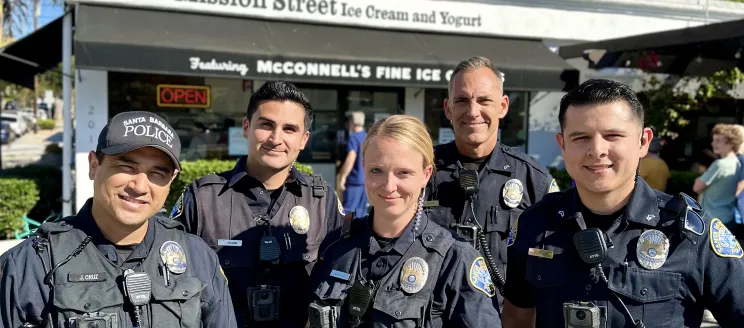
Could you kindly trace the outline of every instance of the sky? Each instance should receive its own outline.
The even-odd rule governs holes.
[[[52,0],[40,0],[41,14],[38,19],[38,27],[40,28],[45,25],[57,18],[61,16],[63,11],[63,1],[58,1],[57,0],[58,4],[53,4]],[[17,35],[15,39],[19,39],[24,36],[33,31],[33,18],[29,15],[27,24],[21,27],[21,35]]]

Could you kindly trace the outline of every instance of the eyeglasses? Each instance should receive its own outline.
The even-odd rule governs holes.
[[[697,235],[702,236],[705,230],[704,220],[697,212],[702,212],[702,208],[693,198],[683,193],[679,193],[681,194],[686,206],[684,214],[684,225],[685,229]]]

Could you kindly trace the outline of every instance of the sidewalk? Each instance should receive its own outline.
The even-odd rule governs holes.
[[[61,165],[61,154],[45,154],[45,150],[48,145],[55,143],[62,147],[62,127],[58,126],[52,130],[39,130],[37,133],[29,132],[20,138],[7,145],[2,145],[2,168],[5,169],[14,167],[27,165],[32,163],[59,166]]]

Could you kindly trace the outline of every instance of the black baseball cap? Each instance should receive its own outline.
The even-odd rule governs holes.
[[[124,153],[144,147],[154,147],[166,153],[172,160],[176,168],[180,171],[181,167],[179,161],[181,146],[180,139],[171,126],[159,116],[153,113],[145,111],[130,111],[116,114],[103,129],[99,136],[96,151],[108,155],[116,155]]]

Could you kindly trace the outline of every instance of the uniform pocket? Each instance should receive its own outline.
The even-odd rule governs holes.
[[[676,316],[681,307],[682,295],[680,289],[682,282],[682,275],[678,273],[654,270],[647,270],[639,268],[614,267],[609,273],[609,289],[620,295],[626,305],[633,315],[635,319],[642,318],[646,327],[677,327],[683,324]]]
[[[151,308],[154,314],[154,318],[153,327],[167,327],[198,328],[201,324],[201,302],[200,298],[201,292],[206,286],[205,284],[195,277],[184,277],[171,280],[171,286],[165,286],[158,282],[153,281],[152,286],[152,297]],[[167,317],[166,313],[171,315]]]
[[[429,302],[428,295],[418,295],[416,294],[409,296],[400,291],[388,290],[378,290],[375,300],[373,311],[372,320],[377,323],[381,323],[385,326],[392,327],[422,327],[424,324],[424,319]]]

